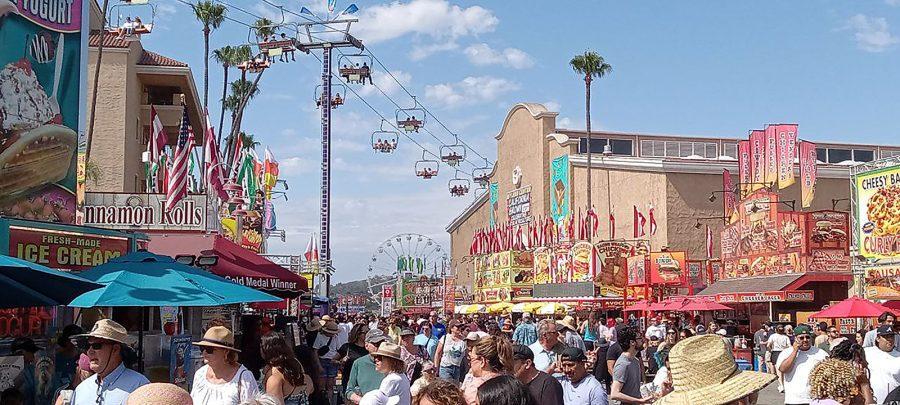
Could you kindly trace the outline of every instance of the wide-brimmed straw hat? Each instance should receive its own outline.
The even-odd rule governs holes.
[[[75,339],[96,338],[120,343],[126,345],[130,343],[131,339],[128,335],[127,329],[115,321],[108,319],[101,319],[96,322],[90,332],[73,336],[71,337]]]
[[[181,388],[173,384],[165,383],[151,383],[138,388],[127,396],[126,405],[166,405],[171,404],[188,405],[193,404],[192,398],[188,392]]]
[[[669,359],[674,391],[653,403],[658,405],[719,404],[727,404],[745,397],[765,387],[777,377],[773,374],[739,370],[734,360],[732,352],[723,339],[713,335],[702,335],[685,339],[675,345],[669,353]]]
[[[208,329],[201,340],[193,343],[195,345],[209,347],[220,348],[237,352],[242,352],[234,346],[234,335],[231,330],[223,326],[215,326]]]
[[[574,322],[575,322],[574,318],[571,316],[565,316],[562,320],[558,320],[556,323],[560,326],[564,328],[566,328],[574,332],[577,331],[577,327],[576,327]]]
[[[337,335],[340,331],[339,327],[335,321],[329,318],[328,320],[323,319],[321,322],[321,331],[327,336],[333,336]]]
[[[401,349],[399,345],[389,342],[382,342],[379,346],[377,351],[373,355],[393,358],[402,361],[401,353]]]
[[[307,332],[316,332],[320,330],[322,326],[321,320],[318,316],[314,316],[306,325],[305,328]]]

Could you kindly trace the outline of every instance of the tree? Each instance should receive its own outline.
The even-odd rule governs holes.
[[[603,57],[593,51],[585,51],[582,55],[577,55],[570,60],[570,65],[576,73],[584,76],[586,101],[586,117],[587,173],[586,179],[587,185],[586,191],[587,207],[588,211],[592,209],[591,187],[592,158],[591,143],[592,138],[591,131],[590,101],[591,103],[591,84],[594,78],[600,79],[609,74],[612,70],[611,64],[606,63]],[[588,229],[592,229],[590,222],[590,216],[588,216]],[[610,211],[612,207],[607,207]],[[611,186],[607,183],[607,187]]]
[[[251,82],[243,78],[235,81],[231,83],[231,94],[225,99],[226,109],[232,112],[232,123],[230,133],[227,142],[227,155],[230,159],[235,146],[233,143],[240,131],[243,114],[250,99],[254,98],[259,92],[258,84],[264,71],[257,74],[257,77]]]
[[[103,0],[101,12],[101,19],[100,23],[98,52],[96,62],[93,81],[93,86],[91,98],[90,120],[85,138],[85,165],[89,164],[92,147],[92,138],[94,126],[96,119],[96,105],[100,75],[100,71],[102,64],[103,53],[106,30],[107,20],[108,4],[109,0]]]
[[[229,84],[228,79],[230,68],[240,63],[249,61],[251,57],[251,53],[249,45],[244,45],[240,46],[227,46],[213,51],[213,57],[223,66],[224,76],[222,91],[221,108],[217,139],[217,144],[221,144],[221,140],[224,122],[224,116],[226,109],[227,92]]]
[[[217,4],[210,0],[203,0],[192,6],[196,18],[203,25],[204,43],[204,91],[203,104],[205,109],[208,105],[209,52],[209,37],[212,30],[219,28],[225,19],[226,9],[223,5]]]
[[[275,35],[274,22],[266,18],[259,18],[254,24],[254,28],[256,32],[257,38],[260,40],[265,40],[265,39]]]

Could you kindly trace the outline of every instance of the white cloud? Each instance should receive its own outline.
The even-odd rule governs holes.
[[[409,58],[414,61],[418,61],[426,58],[436,53],[458,49],[458,44],[451,40],[451,41],[440,43],[436,43],[424,45],[414,45],[412,50],[409,53]]]
[[[556,127],[558,128],[569,129],[573,129],[573,121],[571,118],[567,117],[563,117],[556,120]]]
[[[476,65],[501,65],[510,67],[516,69],[523,69],[532,67],[534,62],[530,55],[520,49],[514,48],[506,48],[502,50],[495,50],[485,43],[475,44],[465,48],[464,53],[470,62]]]
[[[279,164],[279,171],[282,176],[289,177],[312,173],[318,169],[318,163],[311,160],[294,156],[296,157],[278,158]]]
[[[375,86],[365,86],[358,90],[357,91],[363,96],[367,96],[381,93],[374,87],[376,86],[388,95],[392,95],[401,90],[400,84],[404,86],[408,87],[412,81],[412,77],[410,73],[398,70],[391,70],[389,74],[383,71],[376,71],[372,72],[372,79]]]
[[[483,102],[492,101],[503,94],[520,89],[519,84],[510,81],[506,79],[487,76],[480,76],[476,77],[470,76],[457,83],[445,83],[433,85],[429,85],[425,87],[425,95],[430,101],[450,107],[455,107]]]
[[[900,6],[900,0],[885,0],[885,2],[887,5],[894,6]]]
[[[412,0],[408,2],[395,1],[388,4],[365,8],[355,28],[355,33],[370,44],[390,40],[409,34],[422,35],[437,39],[457,38],[462,36],[475,35],[493,31],[499,22],[491,11],[479,6],[462,7],[450,4],[444,0]]]
[[[848,20],[845,29],[850,29],[854,31],[854,36],[857,42],[857,46],[861,49],[868,52],[881,52],[886,50],[898,42],[898,38],[890,33],[888,24],[885,18],[881,17],[869,17],[863,14],[856,14]]]

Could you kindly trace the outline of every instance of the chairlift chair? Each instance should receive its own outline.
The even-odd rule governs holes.
[[[455,175],[453,179],[449,180],[448,184],[448,188],[451,196],[455,197],[459,197],[464,196],[470,192],[471,182],[467,179],[459,177],[459,171],[457,170]]]
[[[450,145],[441,145],[440,152],[441,160],[452,167],[458,166],[460,162],[464,161],[466,156],[466,147],[460,143],[456,134],[454,133],[455,143]]]
[[[257,56],[247,61],[242,62],[237,65],[238,69],[242,71],[242,72],[254,74],[259,73],[271,66],[271,64],[268,58],[262,55],[257,55]]]
[[[402,129],[407,133],[416,132],[425,125],[425,120],[426,112],[424,108],[419,107],[419,104],[413,96],[414,106],[411,108],[397,110],[395,116],[398,127]]]
[[[399,139],[399,133],[395,131],[385,130],[383,126],[385,122],[383,119],[379,130],[373,132],[371,138],[372,149],[376,152],[389,154],[394,152],[397,148]]]
[[[422,160],[417,161],[415,164],[415,172],[416,176],[420,177],[427,180],[432,178],[438,175],[439,167],[439,161],[435,160],[427,159],[426,155],[427,151],[423,150],[423,155]]]
[[[338,65],[339,75],[345,79],[347,83],[364,84],[368,80],[372,85],[371,71],[373,64],[373,60],[372,55],[356,54],[350,55],[341,55],[338,60]]]
[[[490,175],[492,171],[490,165],[485,158],[486,167],[481,167],[475,168],[472,173],[473,180],[482,187],[486,187],[490,181]]]
[[[147,0],[123,0],[118,4],[113,5],[109,11],[109,15],[116,15],[115,24],[112,24],[112,19],[107,19],[107,25],[105,29],[108,33],[126,41],[135,41],[140,40],[141,35],[151,33],[155,23],[156,11],[156,7]],[[133,8],[132,12],[124,14],[122,13],[129,7]],[[149,13],[150,21],[144,21]]]
[[[346,86],[342,84],[332,84],[332,93],[331,108],[335,110],[338,106],[343,105],[346,98]],[[322,85],[316,85],[314,96],[317,108],[321,106],[322,102],[323,89]]]

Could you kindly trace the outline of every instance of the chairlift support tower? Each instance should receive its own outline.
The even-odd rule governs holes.
[[[322,145],[322,167],[320,209],[320,261],[327,263],[332,263],[330,246],[331,178],[331,158],[332,86],[332,50],[336,48],[357,48],[361,53],[364,49],[363,43],[349,33],[351,24],[359,20],[352,18],[338,18],[318,21],[312,21],[298,24],[298,35],[296,39],[297,48],[307,53],[313,50],[322,50],[322,104],[320,110]],[[324,296],[330,296],[330,278],[331,268],[324,272],[325,285]]]

